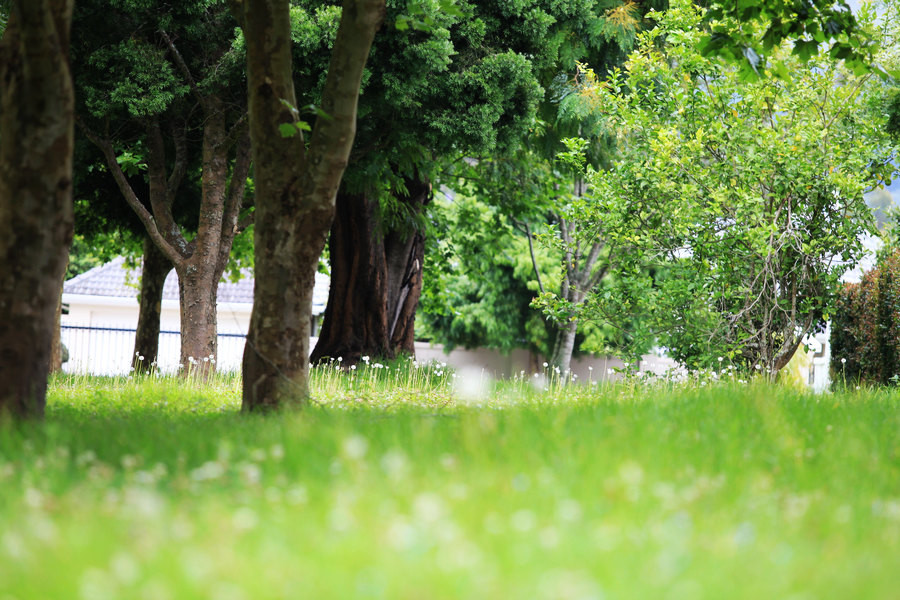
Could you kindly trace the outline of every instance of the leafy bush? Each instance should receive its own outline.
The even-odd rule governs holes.
[[[858,381],[869,384],[894,385],[900,372],[900,249],[879,263],[877,268],[865,274],[860,283],[846,285],[840,293],[832,323],[831,344],[832,351],[831,366],[832,378],[836,381]]]

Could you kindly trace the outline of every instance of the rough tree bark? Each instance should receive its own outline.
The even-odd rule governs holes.
[[[73,230],[72,175],[74,96],[68,61],[69,33],[73,0],[13,0],[7,28],[0,43],[0,417],[5,413],[22,418],[41,418],[44,414],[47,381],[56,311]]]
[[[337,199],[336,214],[329,240],[331,272],[331,286],[319,339],[311,357],[313,363],[328,358],[341,358],[346,365],[356,364],[363,355],[393,358],[399,354],[414,355],[414,317],[421,292],[425,235],[417,230],[398,230],[384,233],[377,202],[365,195],[340,192]],[[427,181],[408,180],[407,193],[397,199],[414,215],[421,214],[431,197],[431,186]]]
[[[249,113],[256,187],[254,304],[243,360],[243,411],[254,411],[304,404],[308,396],[308,368],[310,323],[315,273],[335,212],[335,198],[355,135],[357,103],[362,75],[374,36],[384,17],[384,0],[345,0],[320,107],[329,117],[316,120],[308,146],[298,128],[289,136],[281,135],[285,126],[297,122],[296,99],[292,80],[289,0],[232,0],[231,6],[244,31],[247,49]]]
[[[138,322],[135,337],[134,356],[133,365],[136,372],[150,372],[158,357],[160,327],[161,305],[165,280],[173,267],[172,263],[157,247],[149,236],[145,236],[143,247],[143,257],[141,275]]]

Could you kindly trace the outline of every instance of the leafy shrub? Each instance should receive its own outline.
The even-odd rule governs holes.
[[[900,370],[900,249],[881,261],[877,268],[865,274],[859,284],[847,284],[840,293],[832,322],[831,343],[831,365],[832,379],[836,381],[858,381],[863,383],[887,385],[896,383]]]

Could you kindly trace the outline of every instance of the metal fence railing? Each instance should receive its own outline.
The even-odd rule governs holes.
[[[124,375],[131,371],[136,329],[109,326],[66,324],[61,324],[61,339],[68,352],[68,360],[63,366],[63,370],[68,373],[103,375]],[[236,371],[240,369],[245,340],[244,334],[236,333],[219,333],[217,341],[219,355],[215,357],[218,371]],[[157,365],[162,372],[174,372],[179,368],[180,348],[180,331],[160,331]]]

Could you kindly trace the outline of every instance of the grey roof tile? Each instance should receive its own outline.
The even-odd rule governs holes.
[[[138,296],[141,271],[140,266],[132,269],[126,266],[124,257],[118,257],[110,262],[92,269],[65,282],[63,293],[94,296],[134,298]],[[218,292],[218,302],[223,303],[241,303],[252,304],[254,282],[251,269],[243,269],[242,278],[235,283],[228,280],[219,283]],[[328,276],[321,273],[316,273],[316,281],[313,296],[313,314],[319,315],[324,311],[328,296],[329,282]],[[177,275],[173,269],[166,280],[163,293],[163,299],[179,301]]]

